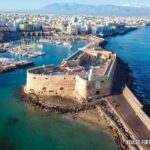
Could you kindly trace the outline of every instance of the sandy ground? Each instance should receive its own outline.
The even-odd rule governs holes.
[[[103,128],[103,131],[110,135],[111,135],[110,131],[109,130],[108,125],[105,119],[102,117],[100,115],[97,111],[96,109],[92,109],[94,110],[90,110],[82,112],[81,112],[75,115],[67,114],[66,114],[62,116],[70,120],[75,121],[84,125],[90,128],[91,129],[98,129],[102,130]]]

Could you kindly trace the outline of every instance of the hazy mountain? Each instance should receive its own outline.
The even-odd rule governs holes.
[[[73,3],[72,4],[68,3],[56,3],[48,5],[47,5],[42,8],[41,11],[47,12],[55,14],[66,14],[70,15],[74,14],[79,15],[83,14],[88,15],[94,15],[111,16],[150,16],[150,7],[142,7],[126,6],[122,6],[108,5],[104,5],[94,6],[81,4]]]

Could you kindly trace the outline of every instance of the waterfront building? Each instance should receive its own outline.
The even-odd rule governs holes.
[[[4,25],[0,25],[0,32],[5,32],[9,31],[9,30],[8,26]]]
[[[26,23],[22,24],[19,24],[19,30],[24,31],[30,31],[28,32],[33,31],[41,31],[42,30],[42,26],[38,24],[31,24]]]
[[[10,23],[8,26],[10,32],[15,32],[17,29],[17,27],[15,23]]]
[[[78,25],[74,25],[70,24],[71,25],[68,25],[67,29],[67,33],[71,35],[78,35],[79,31],[79,29]]]

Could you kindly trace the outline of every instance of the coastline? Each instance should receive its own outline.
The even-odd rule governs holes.
[[[50,107],[52,106],[48,107],[49,106],[45,103],[42,103],[42,101],[38,102],[40,101],[34,100],[35,101],[30,100],[27,102],[37,109],[40,109],[45,111],[49,113],[53,112],[63,114],[72,114],[73,119],[77,119],[77,120],[82,122],[85,123],[97,124],[99,121],[98,117],[97,119],[93,121],[93,117],[90,117],[88,113],[86,112],[90,112],[96,109],[96,104],[89,107],[85,107],[85,105],[79,108],[69,108],[70,106],[66,108],[58,107],[59,106]],[[133,83],[134,79],[133,80],[132,72],[128,65],[129,64],[124,63],[119,57],[117,61],[124,67],[122,69],[126,72],[125,75],[125,80],[124,82],[126,83],[134,89],[135,88]],[[105,45],[109,42],[104,42],[99,45],[103,48],[105,48]],[[104,124],[101,124],[102,128],[104,126],[106,126],[107,122],[105,119]],[[118,142],[115,138],[116,143],[120,146]],[[126,147],[124,142],[122,142],[124,148],[124,146]],[[109,133],[110,133],[109,129],[108,132]],[[117,133],[117,137],[119,136]],[[116,137],[114,136],[113,136],[114,138]],[[61,99],[60,97],[59,99]],[[111,133],[113,133],[112,131]],[[119,131],[118,133],[120,133]],[[120,139],[119,140],[120,142]]]
[[[99,37],[106,39],[104,38],[111,37],[112,37],[120,35],[124,35],[128,33],[138,29],[138,27],[131,27],[123,31],[119,32],[115,31],[117,32],[110,34],[112,35],[107,35],[101,36]]]
[[[134,85],[135,77],[134,79],[132,72],[133,74],[132,70],[127,63],[124,62],[121,58],[117,56],[117,60],[119,64],[120,63],[124,68],[123,68],[126,72],[127,73],[126,76],[125,81],[128,86],[129,86],[133,93],[137,96],[137,93],[135,89],[136,87],[135,83]],[[135,28],[137,29],[127,31],[123,34],[117,34],[110,36],[106,36],[108,37],[112,37],[124,35],[129,33],[130,32],[134,31],[139,29],[140,28]],[[100,46],[104,49],[106,49],[106,46],[107,45],[110,43],[104,38],[104,40],[101,44],[100,42]],[[114,54],[115,52],[113,50],[109,49],[106,50],[108,50],[113,52]]]
[[[117,57],[118,63],[120,63],[124,69],[126,73],[126,83],[127,85],[134,94],[143,105],[143,110],[150,118],[150,110],[149,112],[150,105],[146,104],[143,102],[143,98],[139,95],[136,89],[137,87],[136,83],[135,85],[136,80],[133,75],[133,72],[129,65],[123,61],[120,57]],[[107,37],[112,37],[124,35],[129,33],[130,32],[143,28],[149,28],[149,26],[145,26],[147,27],[139,27],[134,30],[132,30],[128,32],[124,33],[126,34],[121,34],[109,36]],[[101,47],[110,51],[114,52],[113,50],[109,49],[106,48],[106,44],[107,45],[110,43],[106,40],[106,38],[104,42],[100,44]]]
[[[108,115],[107,112],[108,110],[114,114],[111,114],[115,116],[115,114],[114,111],[110,111],[110,107],[108,106],[109,107],[105,110],[102,109],[103,105],[102,105],[99,100],[98,102],[90,106],[86,107],[85,106],[77,108],[69,108],[68,110],[68,106],[64,108],[64,106],[60,107],[58,107],[55,105],[54,107],[52,106],[48,108],[46,102],[45,104],[41,103],[38,104],[41,106],[37,106],[37,102],[37,100],[35,103],[35,100],[25,100],[25,99],[29,97],[24,97],[25,102],[27,103],[27,107],[29,107],[34,111],[42,111],[49,115],[50,114],[56,114],[60,115],[65,118],[72,121],[75,121],[80,124],[83,125],[87,126],[89,129],[98,130],[96,131],[100,130],[102,131],[111,137],[112,139],[117,145],[120,150],[128,150],[132,149],[130,148],[131,146],[126,143],[126,138],[123,133],[122,134],[117,126],[116,126],[119,121],[119,119],[118,118],[116,123],[107,116]],[[124,130],[127,135],[129,135],[128,131],[129,130],[125,129]],[[136,148],[136,145],[133,145],[133,147],[135,146]]]

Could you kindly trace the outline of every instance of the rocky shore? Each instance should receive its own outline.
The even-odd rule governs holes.
[[[133,148],[137,150],[139,150],[139,147],[136,145],[132,145],[132,148],[131,146],[127,144],[127,140],[134,140],[133,136],[129,131],[129,130],[125,125],[121,119],[119,118],[117,114],[113,109],[107,100],[108,99],[102,99],[97,107],[98,110],[102,117],[104,117],[108,123],[109,124],[109,128],[116,142],[121,150],[129,150]]]
[[[99,126],[100,127],[105,128],[106,132],[109,133],[107,132],[111,133],[112,136],[118,146],[120,150],[129,150],[131,149],[127,143],[126,141],[128,140],[132,140],[132,137],[128,131],[121,122],[120,120],[110,107],[107,102],[104,98],[98,100],[94,103],[90,103],[71,105],[70,104],[66,106],[60,104],[60,105],[52,103],[47,103],[47,100],[44,100],[34,94],[26,95],[22,93],[21,99],[22,97],[24,101],[31,106],[36,110],[40,110],[45,112],[49,114],[50,113],[57,113],[62,115],[69,116],[74,120],[76,120],[82,123],[89,124],[89,123],[93,125],[94,124]],[[137,146],[135,144],[134,147],[137,150],[139,150]]]
[[[51,113],[53,112],[61,114],[66,114],[68,113],[73,114],[78,113],[80,112],[89,110],[94,109],[96,108],[95,103],[92,103],[88,105],[84,104],[80,105],[60,105],[62,104],[58,105],[57,103],[53,103],[52,101],[52,104],[49,100],[49,103],[44,100],[43,100],[38,96],[34,94],[32,94],[25,96],[26,95],[22,95],[24,98],[25,102],[26,102],[32,106],[33,108],[47,112]],[[57,97],[61,99],[63,98],[59,97]],[[50,98],[53,99],[55,98]],[[64,98],[63,101],[65,100]],[[50,99],[49,97],[48,99]]]

